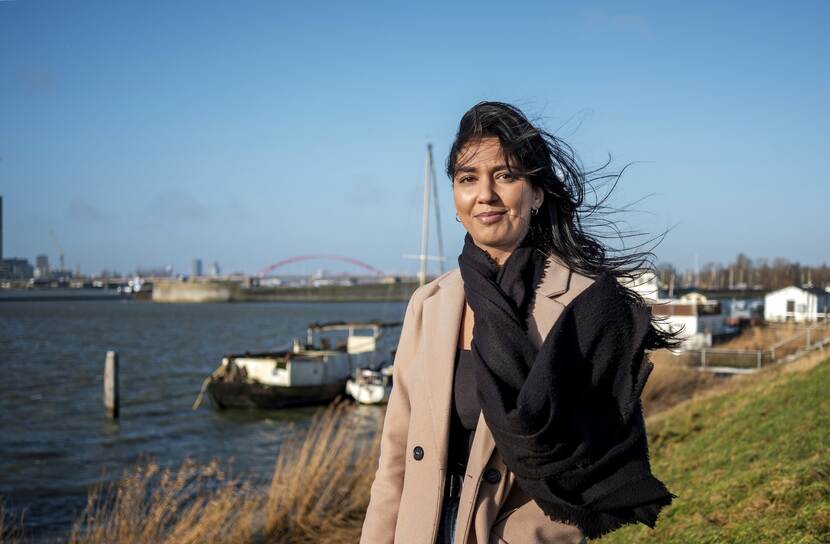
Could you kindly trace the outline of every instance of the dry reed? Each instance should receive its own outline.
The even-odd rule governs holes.
[[[379,434],[372,440],[359,439],[349,422],[349,404],[338,401],[315,415],[307,432],[289,438],[278,451],[272,482],[267,490],[256,490],[249,482],[229,477],[217,460],[206,466],[187,459],[177,470],[163,470],[153,463],[136,469],[115,484],[90,492],[86,509],[76,522],[69,539],[69,544],[100,544],[116,542],[128,544],[151,544],[183,543],[286,544],[311,542],[328,543],[357,541],[366,509],[379,447]]]
[[[203,466],[187,458],[177,470],[162,469],[154,463],[135,469],[118,482],[91,492],[85,510],[75,524],[69,538],[69,544],[99,544],[115,542],[127,544],[148,544],[214,542],[221,543],[249,542],[254,534],[256,516],[264,501],[247,483],[229,477],[217,460]]]
[[[0,542],[7,544],[18,544],[24,541],[23,533],[24,521],[24,516],[21,512],[19,519],[12,519],[7,512],[4,503],[0,497]]]
[[[776,344],[803,333],[810,326],[814,323],[769,323],[767,324],[749,327],[745,329],[736,337],[728,340],[717,346],[719,348],[765,350]]]
[[[302,440],[298,438],[284,444],[279,454],[266,505],[266,531],[268,542],[292,544],[310,542],[329,543],[358,541],[369,497],[369,490],[373,479],[379,451],[380,433],[376,433],[374,441],[359,440],[349,422],[347,412],[348,404],[341,402],[332,405],[313,420],[310,430]]]
[[[683,358],[674,356],[667,350],[659,350],[648,355],[654,366],[641,396],[644,414],[648,416],[666,409],[692,397],[703,391],[715,387],[721,381],[709,374],[687,367]]]

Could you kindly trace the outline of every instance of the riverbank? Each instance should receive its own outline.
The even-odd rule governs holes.
[[[7,302],[61,301],[68,300],[72,301],[113,300],[130,299],[131,296],[115,289],[91,288],[33,288],[29,289],[0,289],[0,303]]]
[[[648,418],[650,449],[653,471],[678,497],[661,514],[654,531],[640,525],[625,527],[597,541],[606,544],[651,541],[664,543],[711,542],[824,542],[830,538],[830,450],[826,441],[826,430],[830,425],[830,360],[813,354],[797,362],[766,369],[753,376],[745,376]],[[70,544],[218,542],[249,544],[357,542],[378,454],[378,433],[372,441],[355,441],[352,429],[342,423],[347,404],[332,405],[316,415],[308,433],[297,435],[280,448],[269,488],[259,491],[218,464],[200,465],[187,461],[176,470],[163,470],[152,464],[139,468],[108,489],[91,493],[86,511],[79,517],[68,540]],[[3,542],[21,542],[12,538]]]
[[[827,440],[827,430],[830,426],[830,361],[825,354],[813,353],[796,362],[769,368],[674,407],[648,420],[650,454],[654,471],[678,497],[662,512],[654,531],[644,527],[626,527],[599,540],[602,544],[622,544],[651,541],[669,544],[733,542],[738,543],[775,542],[784,543],[830,542],[830,445]]]

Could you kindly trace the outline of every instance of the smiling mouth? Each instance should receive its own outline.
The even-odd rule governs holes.
[[[500,221],[502,217],[506,215],[506,210],[501,211],[490,211],[479,213],[474,216],[477,220],[485,224],[491,224]]]

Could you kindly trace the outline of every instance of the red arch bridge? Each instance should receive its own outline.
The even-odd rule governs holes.
[[[345,256],[329,254],[312,254],[310,255],[303,255],[291,257],[270,265],[256,274],[260,277],[265,277],[271,274],[275,270],[281,267],[298,262],[313,260],[333,260],[348,263],[363,269],[377,276],[386,276],[384,272],[360,260]]]

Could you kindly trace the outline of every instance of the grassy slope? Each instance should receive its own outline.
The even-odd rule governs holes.
[[[830,358],[809,370],[797,373],[776,371],[761,374],[729,392],[688,402],[669,410],[656,421],[649,421],[650,453],[654,472],[678,498],[661,513],[656,529],[651,530],[641,525],[625,527],[599,540],[603,544],[638,542],[681,543],[811,543],[830,542]]]

